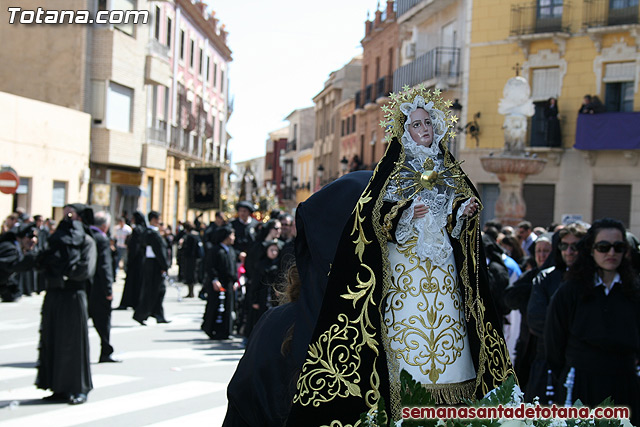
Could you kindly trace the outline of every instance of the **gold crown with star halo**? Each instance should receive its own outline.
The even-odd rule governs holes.
[[[443,112],[445,116],[445,124],[448,130],[440,142],[442,148],[448,152],[448,148],[444,140],[456,137],[455,128],[458,118],[451,113],[452,102],[442,98],[440,89],[428,90],[421,84],[412,88],[405,85],[402,92],[390,94],[391,102],[381,107],[386,119],[380,121],[380,126],[386,129],[385,141],[390,142],[396,136],[399,141],[404,133],[403,123],[407,118],[400,108],[402,103],[412,103],[417,95],[422,96],[426,103],[433,102],[434,108]],[[453,162],[449,164],[445,161],[445,170],[434,171],[434,161],[427,157],[423,166],[424,170],[416,171],[401,163],[391,178],[398,183],[397,194],[402,195],[410,194],[406,199],[412,199],[422,188],[431,190],[437,185],[453,188],[457,188],[461,183],[457,181],[463,177],[462,173],[459,167],[463,161]],[[445,155],[445,160],[449,157]]]
[[[385,141],[390,143],[393,137],[401,138],[404,132],[403,124],[406,118],[399,106],[404,103],[411,103],[419,95],[423,97],[426,103],[433,102],[435,108],[441,111],[445,114],[445,121],[448,131],[443,139],[456,137],[455,124],[458,120],[458,117],[452,114],[450,108],[453,103],[449,100],[442,98],[440,89],[436,89],[432,92],[431,90],[427,90],[423,83],[415,87],[403,86],[401,92],[390,94],[391,101],[387,104],[382,106],[381,109],[384,114],[385,119],[380,121],[379,125],[385,129]]]

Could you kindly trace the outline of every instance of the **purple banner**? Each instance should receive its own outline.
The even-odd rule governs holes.
[[[609,112],[611,113],[588,114],[579,114],[577,122],[576,137],[574,148],[582,150],[621,150],[640,149],[640,112]]]

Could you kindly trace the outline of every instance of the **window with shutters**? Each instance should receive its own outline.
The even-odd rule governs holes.
[[[526,210],[525,219],[529,221],[535,226],[541,226],[547,228],[554,220],[555,196],[555,184],[524,184],[523,189],[523,196],[526,206]]]
[[[619,220],[628,228],[630,223],[631,207],[631,185],[608,185],[594,184],[593,201],[593,220],[600,219],[606,217],[614,218]]]

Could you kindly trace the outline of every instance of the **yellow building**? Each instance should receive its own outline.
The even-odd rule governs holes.
[[[640,96],[637,91],[640,74],[640,32],[638,3],[630,1],[587,0],[568,3],[561,0],[551,0],[547,2],[486,0],[473,2],[470,26],[468,93],[461,123],[469,123],[480,112],[477,122],[480,131],[477,142],[467,136],[458,156],[466,160],[465,168],[482,193],[485,204],[485,220],[491,219],[497,194],[497,177],[482,169],[480,158],[501,151],[504,141],[502,126],[505,117],[497,113],[506,81],[517,73],[529,80],[536,114],[529,120],[527,150],[530,154],[547,160],[546,167],[540,174],[531,176],[525,181],[524,196],[527,206],[526,218],[538,225],[560,222],[565,215],[578,215],[588,222],[606,216],[620,219],[636,235],[640,234],[640,175],[637,170],[640,151]],[[549,120],[544,116],[547,100],[553,97],[558,99],[561,145],[555,148],[549,136]],[[601,114],[577,115],[586,94],[599,97],[608,112]]]

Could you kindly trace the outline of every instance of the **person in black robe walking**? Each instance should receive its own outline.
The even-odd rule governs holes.
[[[146,234],[147,230],[146,221],[142,213],[137,210],[134,214],[134,227],[127,244],[127,263],[125,283],[121,300],[118,310],[125,310],[130,307],[135,309],[139,302],[144,272],[143,269],[144,265],[146,245]]]
[[[0,235],[0,297],[3,302],[15,302],[20,298],[21,294],[19,284],[19,272],[32,270],[35,263],[37,252],[34,248],[36,244],[37,232],[35,225],[31,224],[27,224],[21,226],[14,231],[7,232]]]
[[[64,206],[65,217],[49,240],[49,248],[39,256],[38,261],[46,276],[47,289],[42,308],[38,366],[36,385],[39,389],[51,389],[54,393],[45,399],[51,401],[67,401],[71,404],[81,404],[86,402],[88,393],[93,387],[91,375],[89,355],[88,316],[86,290],[89,281],[95,274],[97,256],[96,243],[79,220],[79,215],[84,209],[84,205],[76,204]]]
[[[625,239],[625,228],[619,220],[604,218],[594,222],[584,238],[578,243],[578,258],[568,271],[568,281],[562,284],[553,297],[549,306],[545,331],[546,356],[557,382],[556,393],[556,403],[573,403],[579,399],[585,406],[594,407],[609,397],[613,398],[614,406],[625,406],[630,408],[632,425],[640,425],[640,378],[637,374],[637,364],[640,353],[640,279],[625,257],[628,245]],[[565,383],[572,367],[575,371],[570,399],[561,385]]]
[[[216,230],[215,235],[216,244],[208,251],[205,261],[205,284],[210,285],[210,292],[207,292],[207,302],[201,329],[212,339],[219,340],[228,339],[232,331],[232,313],[234,305],[234,285],[237,279],[236,254],[233,247],[235,239],[235,234],[232,226],[222,226]]]
[[[164,314],[163,301],[166,290],[163,276],[169,268],[170,263],[167,256],[167,251],[166,242],[160,234],[158,230],[159,218],[159,213],[155,211],[151,211],[148,215],[149,223],[145,238],[146,246],[145,250],[144,273],[139,303],[134,312],[133,318],[141,324],[146,325],[146,321],[149,316],[154,317],[158,323],[169,323]]]
[[[188,288],[187,298],[194,298],[194,287],[197,280],[198,261],[203,257],[204,251],[202,241],[198,232],[190,222],[186,222],[185,227],[186,233],[183,238],[182,249],[182,257],[183,279]]]
[[[120,362],[111,356],[114,350],[110,343],[111,315],[111,310],[113,274],[113,259],[110,245],[110,241],[106,233],[109,228],[109,214],[103,211],[96,213],[94,220],[94,224],[90,226],[91,231],[97,247],[97,260],[96,271],[88,294],[88,303],[89,315],[93,321],[94,326],[100,337],[101,348],[99,363],[114,362]]]
[[[254,212],[254,208],[253,204],[247,201],[241,201],[236,206],[238,217],[230,222],[236,237],[233,247],[238,255],[243,252],[248,253],[256,238],[256,228],[259,222],[250,215]]]

